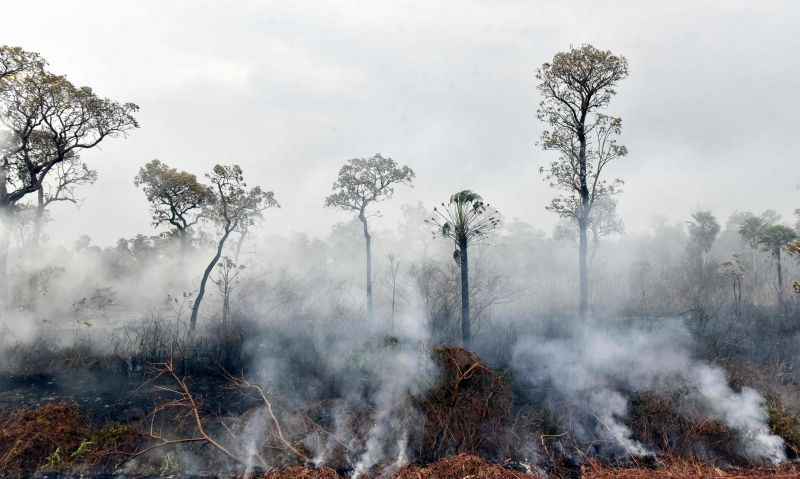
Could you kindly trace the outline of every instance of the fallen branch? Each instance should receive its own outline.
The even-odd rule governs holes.
[[[156,407],[151,415],[151,421],[149,434],[150,438],[160,442],[131,455],[122,464],[160,448],[189,443],[206,443],[233,461],[247,467],[248,462],[232,452],[209,434],[206,430],[198,404],[184,379],[178,376],[172,360],[160,365],[159,373],[151,380],[154,381],[163,376],[168,377],[177,385],[176,389],[159,385],[156,389],[178,395],[177,399],[160,404]],[[158,414],[169,409],[186,409],[191,416],[198,434],[197,437],[171,439],[164,438],[161,433],[155,431],[155,419]],[[267,467],[262,458],[257,455],[262,467]]]
[[[241,389],[248,389],[255,390],[259,395],[272,421],[277,437],[287,450],[293,454],[304,463],[309,463],[310,459],[301,451],[294,446],[290,441],[286,439],[279,421],[275,415],[271,401],[268,399],[267,394],[262,386],[249,382],[243,377],[234,377],[226,373],[231,381],[233,385]]]

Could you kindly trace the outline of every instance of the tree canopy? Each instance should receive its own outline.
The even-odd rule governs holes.
[[[2,163],[5,191],[1,191],[0,204],[14,204],[28,194],[36,192],[56,166],[67,161],[75,161],[80,152],[95,147],[108,137],[123,135],[130,130],[139,127],[134,115],[139,107],[132,103],[119,103],[109,99],[100,97],[89,87],[76,87],[64,77],[37,68],[31,71],[19,72],[3,79],[0,88],[0,118],[11,134],[2,151]]]
[[[159,160],[155,159],[142,166],[134,180],[135,186],[142,187],[152,212],[153,226],[158,227],[165,223],[174,227],[178,235],[183,237],[187,234],[187,230],[193,226],[200,220],[202,211],[212,203],[215,197],[214,192],[207,186],[200,183],[195,175],[185,171],[180,171],[165,164]]]
[[[358,158],[352,159],[342,166],[332,187],[333,193],[325,199],[325,205],[362,213],[370,203],[384,200],[393,197],[395,185],[400,184],[410,185],[415,175],[412,169],[407,166],[398,166],[393,159],[377,154],[369,158]]]
[[[601,174],[610,162],[627,154],[627,148],[616,141],[623,127],[621,118],[602,114],[598,110],[605,108],[616,93],[616,84],[628,76],[628,65],[626,59],[598,49],[590,45],[555,54],[552,62],[543,64],[537,73],[538,89],[543,98],[537,111],[538,117],[545,124],[540,143],[544,150],[559,152],[559,158],[540,170],[552,186],[563,191],[563,195],[553,199],[548,209],[564,217],[570,217],[580,221],[587,221],[594,202],[603,197],[618,193],[622,180],[606,181]]]
[[[498,211],[483,200],[480,195],[470,190],[462,190],[452,195],[447,203],[443,203],[438,207],[434,207],[434,215],[430,218],[429,223],[435,226],[435,234],[452,239],[459,245],[472,242],[486,237],[499,226],[501,219]]]

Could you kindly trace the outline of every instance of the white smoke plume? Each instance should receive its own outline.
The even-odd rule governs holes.
[[[647,448],[633,439],[631,431],[624,423],[628,408],[625,391],[643,391],[685,386],[693,390],[710,417],[717,419],[739,434],[743,453],[754,460],[771,463],[779,463],[785,460],[783,440],[770,432],[764,398],[754,390],[746,388],[738,392],[729,387],[724,370],[693,358],[691,352],[691,337],[681,321],[660,322],[658,328],[647,330],[597,322],[588,322],[559,337],[531,336],[521,339],[513,351],[513,363],[517,374],[531,385],[553,388],[552,399],[566,402],[595,421],[595,426],[580,426],[576,430],[587,437],[604,437],[629,455],[640,456],[648,453]]]

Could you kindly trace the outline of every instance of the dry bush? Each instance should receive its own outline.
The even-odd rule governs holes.
[[[719,421],[707,418],[699,411],[692,410],[692,403],[688,399],[685,391],[677,390],[670,392],[641,392],[634,397],[631,403],[631,426],[635,438],[642,443],[655,447],[664,454],[715,462],[719,460],[737,464],[747,464],[747,459],[740,454],[739,435]]]
[[[143,437],[132,425],[109,424],[94,430],[76,404],[68,402],[53,402],[34,409],[23,409],[7,413],[0,421],[0,470],[11,476],[27,476],[36,471],[55,471],[75,473],[81,471],[94,473],[111,472],[124,457],[133,454],[143,442]]]
[[[800,417],[795,413],[788,410],[780,400],[775,397],[768,397],[768,403],[769,425],[773,433],[783,438],[789,458],[795,459],[800,457]]]
[[[0,470],[6,474],[23,476],[42,468],[57,469],[72,452],[78,449],[89,433],[88,425],[75,404],[66,402],[52,402],[35,409],[24,409],[8,413],[0,425]]]
[[[766,397],[770,428],[772,432],[785,440],[787,456],[792,459],[800,457],[800,387],[795,379],[795,371],[791,364],[781,363],[775,363],[768,365],[757,365],[749,362],[739,361],[727,361],[722,364],[730,376],[733,385],[738,388],[749,387],[756,389]]]
[[[489,368],[475,354],[460,348],[442,347],[434,349],[433,357],[441,372],[438,384],[423,398],[417,400],[417,406],[425,417],[425,423],[422,442],[418,457],[426,463],[459,453],[477,453],[487,457],[496,457],[505,449],[507,440],[506,432],[510,424],[512,409],[512,389],[506,379]]]

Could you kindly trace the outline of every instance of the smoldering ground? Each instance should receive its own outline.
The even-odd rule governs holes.
[[[136,238],[103,248],[82,242],[73,247],[45,248],[37,258],[17,263],[15,289],[18,308],[4,319],[3,371],[14,376],[74,368],[94,368],[94,374],[79,385],[74,373],[52,375],[59,384],[77,383],[71,390],[79,400],[86,381],[107,382],[107,375],[125,373],[133,390],[147,379],[147,366],[183,354],[197,395],[207,403],[206,414],[238,419],[235,439],[225,439],[256,469],[259,456],[275,466],[292,464],[297,459],[274,447],[274,429],[257,401],[233,401],[222,380],[205,381],[207,374],[219,378],[219,365],[264,387],[272,397],[285,434],[304,449],[310,463],[357,477],[373,474],[376,468],[396,469],[419,460],[424,416],[414,401],[438,386],[442,374],[429,353],[434,346],[455,341],[458,301],[449,243],[431,240],[421,213],[409,206],[402,229],[376,232],[378,322],[363,320],[363,291],[355,280],[363,269],[358,224],[344,223],[323,239],[266,237],[250,239],[239,261],[246,266],[231,290],[233,308],[228,323],[221,324],[221,291],[210,293],[193,346],[187,336],[188,296],[209,253],[202,243],[187,256],[176,256],[169,241],[157,238]],[[757,317],[736,316],[727,306],[727,282],[712,285],[710,304],[718,305],[714,317],[701,323],[691,315],[656,318],[656,306],[674,310],[684,308],[674,291],[683,288],[687,236],[654,230],[651,237],[626,236],[605,242],[596,257],[597,313],[591,322],[547,315],[568,307],[573,244],[513,223],[496,238],[475,250],[476,348],[488,365],[514,382],[514,414],[524,418],[528,411],[546,412],[547,423],[510,424],[498,435],[510,443],[492,453],[492,461],[513,458],[544,470],[553,470],[553,442],[542,444],[544,432],[564,438],[560,453],[579,463],[585,459],[571,450],[566,437],[595,457],[612,462],[664,454],[663,445],[644,436],[635,424],[637,399],[643,394],[680,395],[673,412],[691,424],[719,421],[732,445],[721,450],[702,437],[694,438],[690,453],[714,463],[774,463],[786,460],[784,440],[775,434],[764,395],[747,386],[729,383],[729,372],[714,364],[715,354],[759,362],[781,357],[790,362],[796,353],[765,331],[753,345],[729,342],[764,326]],[[179,448],[154,454],[162,461],[171,456],[186,471],[202,472],[217,463],[214,450]],[[664,273],[641,281],[634,273],[642,257]],[[401,263],[400,273],[393,279],[389,273],[389,253]],[[137,405],[143,417],[157,401]],[[641,288],[647,288],[647,309],[641,310]],[[660,256],[641,246],[655,242]],[[302,418],[311,416],[318,429]],[[147,461],[127,463],[129,469]],[[764,258],[764,276],[770,266]],[[613,285],[602,279],[616,277]]]

